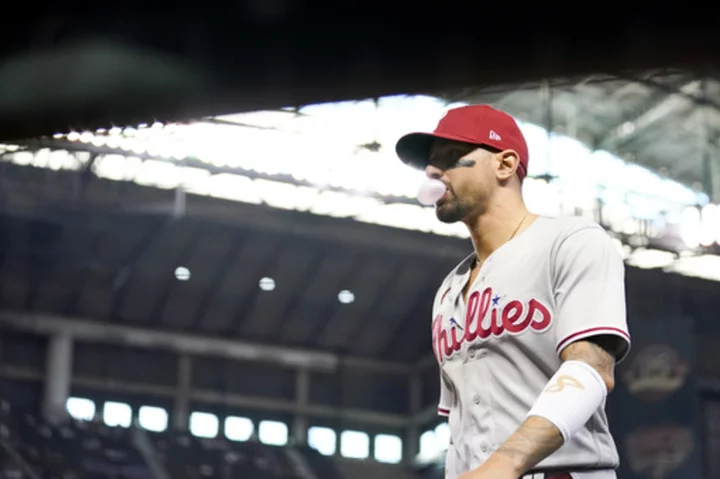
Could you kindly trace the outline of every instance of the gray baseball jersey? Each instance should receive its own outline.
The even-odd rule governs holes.
[[[624,340],[624,347],[617,359],[621,360],[629,350],[630,342],[626,319],[623,260],[609,235],[596,223],[576,217],[558,218],[538,217],[527,229],[500,247],[487,258],[470,288],[465,302],[462,291],[469,278],[473,255],[462,261],[446,278],[439,289],[434,302],[432,327],[433,349],[440,366],[441,389],[438,413],[448,417],[452,442],[447,454],[447,478],[454,479],[461,473],[477,467],[522,424],[533,404],[561,364],[559,353],[571,342],[597,335],[616,335]],[[617,449],[611,437],[604,404],[593,415],[583,430],[578,432],[557,451],[538,465],[535,470],[560,469],[568,470],[603,469],[607,470],[574,474],[578,478],[615,477],[613,470],[619,463]]]

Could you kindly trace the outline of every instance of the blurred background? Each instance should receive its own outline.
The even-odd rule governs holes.
[[[214,12],[98,8],[71,16],[43,6],[3,31],[0,67],[0,473],[6,478],[119,478],[440,479],[450,432],[437,414],[438,374],[430,343],[430,312],[436,288],[449,270],[472,249],[465,228],[441,223],[414,198],[423,174],[406,168],[395,156],[394,143],[404,132],[431,130],[449,107],[486,102],[515,116],[528,140],[531,160],[523,195],[532,212],[548,216],[573,215],[594,219],[608,230],[625,260],[628,313],[634,348],[617,370],[618,383],[607,404],[611,427],[621,455],[620,478],[720,478],[720,141],[720,76],[714,68],[714,45],[701,27],[667,29],[659,19],[629,14],[600,45],[590,22],[607,22],[599,15],[581,24],[529,23],[522,39],[496,36],[502,24],[484,24],[483,35],[464,35],[435,12],[404,28],[370,28],[381,16],[361,9],[330,14],[317,3],[274,1],[219,7]]]

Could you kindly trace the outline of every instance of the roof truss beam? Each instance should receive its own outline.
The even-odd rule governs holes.
[[[341,356],[336,354],[277,346],[261,345],[239,341],[164,331],[150,330],[81,319],[54,317],[49,315],[0,312],[0,326],[41,335],[68,334],[75,340],[125,345],[132,348],[169,350],[181,354],[222,357],[241,361],[264,362],[291,368],[333,372],[342,367],[346,367],[388,374],[406,375],[412,371],[412,366],[393,362],[361,358]]]
[[[674,93],[662,97],[659,101],[654,100],[635,113],[632,117],[626,118],[614,125],[596,138],[595,149],[615,150],[618,146],[641,133],[660,120],[682,108],[687,108],[693,105],[693,98],[701,94],[702,83],[699,79],[684,84]]]

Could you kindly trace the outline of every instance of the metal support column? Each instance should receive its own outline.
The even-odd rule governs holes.
[[[415,371],[409,375],[409,383],[408,396],[410,417],[414,418],[420,413],[422,405],[422,381],[420,371]],[[403,458],[404,462],[409,463],[419,454],[420,425],[414,421],[410,421],[406,430],[404,445]]]
[[[699,135],[699,147],[702,172],[702,187],[712,203],[720,204],[720,157],[717,150],[713,151],[711,143],[710,118],[710,107],[707,103],[707,80],[703,80],[701,84],[702,97],[703,101],[699,109],[699,123],[698,127]]]
[[[188,427],[190,411],[190,400],[192,377],[192,359],[188,354],[179,355],[177,367],[177,388],[173,412],[173,428],[177,431],[187,431]]]
[[[553,92],[552,88],[548,82],[545,82],[541,88],[541,94],[544,116],[543,125],[547,133],[546,161],[547,169],[547,174],[553,175],[552,166],[552,160],[551,141],[555,127],[553,111]]]
[[[296,403],[298,412],[306,409],[309,401],[310,375],[307,369],[302,368],[297,371],[296,376]],[[306,415],[299,412],[294,415],[292,434],[296,445],[304,445],[307,441],[308,419]]]
[[[43,413],[47,421],[54,423],[60,423],[68,417],[66,406],[67,400],[70,394],[73,354],[73,338],[68,334],[59,333],[50,337],[46,355],[46,370],[44,388]]]
[[[186,194],[185,189],[183,184],[177,186],[175,190],[175,195],[173,209],[173,217],[177,219],[185,216],[186,210]]]
[[[700,152],[700,158],[702,173],[702,186],[703,190],[712,200],[714,187],[713,183],[712,160],[710,152],[709,137],[708,108],[705,104],[701,104],[698,109],[698,148]],[[702,79],[701,86],[701,97],[705,98],[707,90],[707,81]]]

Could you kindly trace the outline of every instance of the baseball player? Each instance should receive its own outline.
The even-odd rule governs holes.
[[[434,301],[432,327],[433,348],[440,367],[441,385],[438,413],[448,417],[452,439],[446,457],[446,479],[599,479],[614,478],[619,459],[604,410],[606,398],[614,386],[614,365],[626,355],[630,346],[624,295],[624,266],[620,255],[604,230],[596,223],[580,218],[549,218],[528,213],[520,191],[528,170],[528,148],[522,132],[511,116],[483,104],[450,109],[432,134],[413,133],[400,138],[395,149],[404,163],[424,169],[429,180],[442,181],[444,194],[435,202],[436,216],[444,223],[464,222],[470,232],[474,249],[443,281]]]

